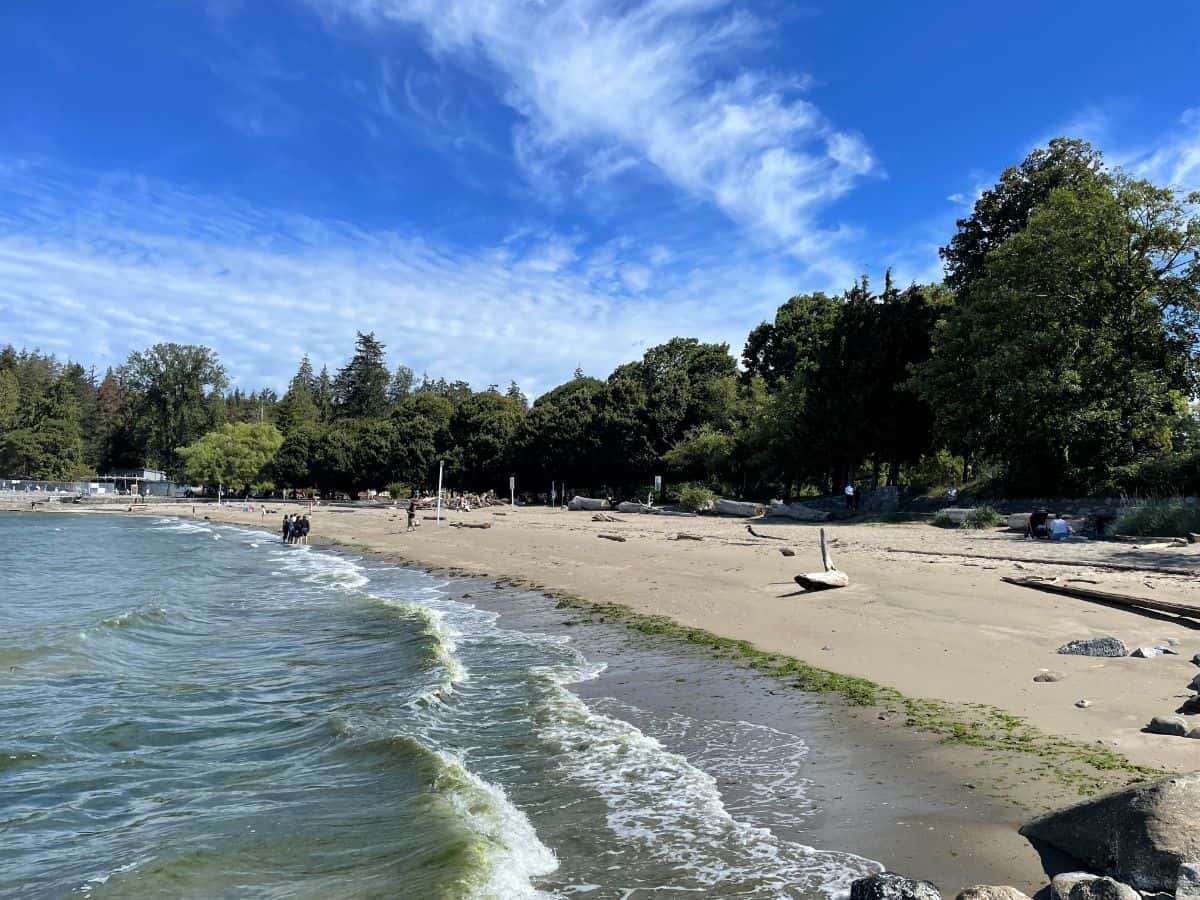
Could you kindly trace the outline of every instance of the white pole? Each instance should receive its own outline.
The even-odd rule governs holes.
[[[440,519],[442,503],[442,492],[443,478],[444,460],[439,462],[439,473],[438,486],[437,505],[436,524],[440,526]]]
[[[218,491],[218,506],[222,506],[222,486],[219,482]]]
[[[510,476],[510,506],[515,507],[515,478]]]

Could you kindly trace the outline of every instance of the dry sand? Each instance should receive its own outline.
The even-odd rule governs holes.
[[[852,577],[846,589],[804,595],[791,580],[795,573],[820,569],[816,525],[755,521],[755,530],[787,539],[773,542],[748,535],[745,520],[621,515],[618,522],[592,522],[591,513],[539,508],[496,508],[446,514],[440,526],[426,519],[415,533],[406,534],[404,510],[318,507],[312,515],[314,542],[328,541],[404,562],[521,582],[599,603],[613,602],[803,660],[834,672],[866,678],[912,697],[993,706],[1027,720],[1043,732],[1113,749],[1139,765],[1176,771],[1200,769],[1200,742],[1141,733],[1151,716],[1173,713],[1190,694],[1186,687],[1198,670],[1189,660],[1200,650],[1200,626],[1181,619],[1114,608],[1002,583],[1001,575],[1039,575],[1086,587],[1199,604],[1200,546],[1032,542],[1010,532],[943,530],[924,524],[835,524],[827,527],[836,564]],[[1039,860],[1012,828],[1029,811],[1069,801],[1076,788],[1060,782],[1038,758],[998,761],[970,748],[905,737],[902,753],[920,755],[923,770],[944,772],[947,782],[1013,804],[1006,821],[981,821],[976,839],[991,843],[989,874],[1002,862],[1014,872],[1008,883],[1034,888],[1042,870]],[[1059,655],[1054,650],[1071,639],[1116,635],[1130,648],[1176,640],[1179,656],[1105,659]],[[298,507],[267,503],[271,515],[203,504],[194,515],[277,530],[281,513]],[[138,513],[191,515],[188,506],[151,504]],[[882,712],[881,741],[905,721]],[[1034,683],[1033,677],[1047,668],[1066,674],[1058,683]],[[454,528],[454,522],[490,523],[489,529]],[[680,530],[703,537],[700,541],[674,540]],[[599,539],[600,532],[624,536],[624,543]],[[1140,567],[1133,572],[1105,569],[1105,564]],[[851,714],[874,721],[878,709]],[[779,554],[784,545],[797,551],[792,559]],[[1163,574],[1155,569],[1181,570],[1193,575]]]

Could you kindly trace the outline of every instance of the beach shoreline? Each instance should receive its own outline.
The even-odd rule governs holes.
[[[496,508],[449,515],[441,527],[426,521],[416,534],[403,534],[403,510],[316,508],[312,541],[450,575],[471,575],[544,593],[581,623],[632,625],[635,631],[663,620],[679,625],[678,637],[702,651],[735,660],[737,649],[696,635],[746,642],[768,654],[820,664],[820,669],[886,686],[876,705],[854,706],[839,697],[828,701],[834,721],[879,783],[856,803],[843,793],[831,805],[825,830],[813,840],[875,856],[912,875],[1009,883],[1033,892],[1045,883],[1043,861],[1014,830],[1031,813],[1078,798],[1079,792],[1144,777],[1138,770],[1187,770],[1194,746],[1187,741],[1140,734],[1139,726],[1183,690],[1190,675],[1185,662],[1200,639],[1184,625],[1031,592],[998,582],[1012,567],[1003,556],[1070,552],[1079,572],[1116,588],[1135,581],[1164,598],[1185,594],[1181,577],[1154,574],[1152,569],[1196,566],[1195,551],[1083,545],[1060,548],[919,526],[840,526],[829,528],[837,561],[853,578],[851,589],[798,598],[787,574],[816,568],[813,527],[765,523],[762,529],[787,538],[798,557],[782,558],[773,542],[750,539],[739,520],[701,518],[671,521],[649,516],[627,516],[617,523],[592,524],[589,514],[553,510]],[[1012,751],[1001,743],[947,740],[944,731],[972,709],[964,693],[1063,744]],[[1050,643],[1114,632],[1133,647],[1167,635],[1181,642],[1181,656],[1156,660],[1106,660],[1053,656]],[[196,505],[196,517],[275,530],[282,505],[267,504],[275,518],[234,506]],[[891,784],[912,812],[908,826],[896,826],[895,807],[871,808],[882,785]],[[997,639],[1009,649],[1028,642],[1016,660],[994,653],[965,662],[978,638]],[[1063,768],[1090,743],[1108,753],[1083,782],[1080,769]],[[1102,565],[1112,552],[1146,565],[1146,572],[1108,572]],[[137,514],[192,516],[190,505],[154,504],[134,508]],[[922,812],[946,827],[944,833],[914,835],[911,824]],[[1041,667],[1067,670],[1063,684],[1032,684],[1032,677]],[[1078,722],[1093,711],[1073,709],[1076,692],[1103,709],[1085,728]],[[989,563],[938,555],[940,551],[995,555],[995,574]],[[701,542],[668,540],[680,529],[699,534]],[[600,529],[627,537],[623,543],[595,540]],[[451,521],[492,524],[488,529],[451,529]],[[813,781],[839,785],[835,766]],[[889,664],[883,672],[868,657],[886,651]],[[1104,771],[1107,763],[1124,756],[1129,768]],[[1043,567],[1024,562],[1018,570],[1038,574]],[[1140,666],[1138,684],[1130,685],[1129,669]],[[922,646],[912,647],[913,632],[923,632]],[[1052,571],[1058,562],[1047,554],[1044,569]],[[857,833],[867,847],[849,843]]]

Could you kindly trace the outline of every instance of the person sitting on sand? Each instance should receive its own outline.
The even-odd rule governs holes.
[[[1040,509],[1030,515],[1027,525],[1026,536],[1037,539],[1049,537],[1049,527],[1047,523],[1049,516],[1048,510]]]
[[[1061,514],[1056,514],[1055,518],[1049,523],[1050,537],[1051,541],[1064,541],[1071,534],[1072,530],[1069,524],[1062,518]]]
[[[414,497],[407,506],[407,526],[406,531],[414,531],[415,529],[416,507]]]

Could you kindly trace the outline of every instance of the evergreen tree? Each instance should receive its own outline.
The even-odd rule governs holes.
[[[338,372],[334,380],[335,414],[341,418],[376,418],[386,414],[388,403],[388,387],[391,380],[384,361],[385,346],[375,338],[374,333],[363,334],[358,332],[355,352],[349,363]]]

